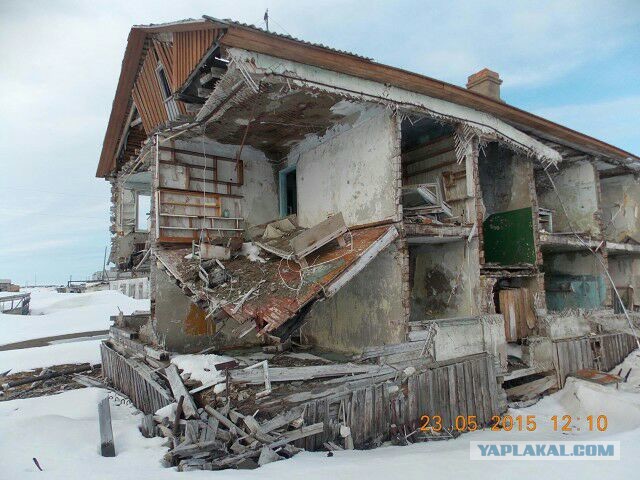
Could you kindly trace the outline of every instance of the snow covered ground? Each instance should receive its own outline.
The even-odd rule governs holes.
[[[31,316],[0,314],[0,346],[34,339],[85,332],[108,330],[111,324],[110,316],[117,315],[120,308],[126,315],[138,310],[149,310],[149,300],[139,300],[128,297],[117,291],[102,291],[79,294],[60,294],[51,289],[33,289],[31,293]],[[0,372],[11,369],[12,373],[36,368],[69,363],[99,362],[98,337],[53,342],[46,346],[12,350],[0,351]]]
[[[44,471],[44,477],[54,479],[161,479],[168,478],[267,479],[288,478],[310,480],[366,478],[370,480],[401,478],[452,478],[537,480],[541,478],[624,479],[636,478],[640,464],[640,356],[636,350],[622,364],[624,371],[633,368],[629,381],[618,390],[613,386],[602,386],[570,378],[564,389],[528,408],[509,412],[513,415],[536,415],[538,429],[534,432],[494,432],[485,430],[463,435],[455,440],[416,444],[406,447],[387,447],[366,451],[341,451],[328,458],[326,453],[302,453],[290,460],[273,463],[254,471],[193,472],[181,473],[161,467],[160,460],[166,449],[159,438],[144,439],[137,429],[140,417],[130,406],[111,404],[117,457],[101,458],[98,452],[99,439],[97,413],[97,404],[108,392],[94,388],[69,391],[59,395],[12,401],[0,403],[0,450],[3,454],[2,474],[7,478],[23,478],[37,470],[31,458],[37,458]],[[473,461],[469,459],[469,442],[487,440],[617,440],[621,442],[621,461],[541,461],[537,462],[497,461]],[[606,432],[588,432],[584,429],[561,433],[552,431],[550,416],[566,414],[584,418],[588,415],[608,415],[609,427]]]
[[[0,372],[4,372],[10,369],[12,374],[19,372],[56,365],[82,363],[87,363],[95,364],[101,362],[99,346],[101,340],[95,339],[50,345],[46,346],[3,351],[0,351]]]
[[[74,390],[51,396],[0,402],[0,449],[3,461],[0,478],[22,479],[33,473],[49,479],[160,479],[168,478],[265,479],[288,478],[309,480],[366,478],[370,480],[397,478],[457,478],[538,480],[545,475],[549,478],[577,478],[584,479],[635,478],[640,467],[640,353],[636,350],[620,366],[625,373],[631,368],[630,380],[618,389],[569,378],[564,389],[527,408],[508,412],[513,415],[535,415],[538,427],[535,432],[496,432],[485,430],[463,435],[455,440],[416,444],[406,447],[390,446],[368,451],[341,451],[328,458],[326,453],[302,453],[290,460],[273,463],[254,471],[191,472],[181,473],[161,467],[160,460],[166,451],[161,438],[144,439],[137,429],[141,416],[133,407],[111,401],[117,457],[105,459],[99,455],[97,404],[109,392],[95,388]],[[83,294],[59,294],[49,291],[35,291],[32,300],[33,316],[26,317],[5,315],[1,318],[0,344],[70,333],[108,329],[110,316],[118,313],[118,307],[126,313],[149,308],[148,300],[133,300],[117,292],[98,292]],[[469,460],[469,442],[491,440],[616,440],[621,442],[621,461],[557,461],[553,462],[473,461]],[[64,363],[99,362],[98,339],[63,340],[44,347],[0,352],[0,372],[11,368],[16,371]],[[551,416],[566,414],[584,419],[589,415],[608,415],[607,432],[590,432],[583,428],[561,433],[552,430]],[[196,357],[184,354],[171,360],[203,381],[209,381],[219,374],[212,365],[226,358],[213,355]],[[45,472],[38,472],[32,458],[36,458]]]

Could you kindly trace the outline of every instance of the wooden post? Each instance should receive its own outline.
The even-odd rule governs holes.
[[[101,455],[104,457],[116,457],[112,428],[110,411],[109,400],[107,396],[98,404],[99,422],[101,445]]]

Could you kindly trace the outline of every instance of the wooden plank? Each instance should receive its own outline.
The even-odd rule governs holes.
[[[428,391],[428,400],[427,408],[420,414],[432,416],[437,414],[438,398],[437,393],[438,389],[435,372],[433,369],[429,369],[426,373],[427,373],[426,380]]]
[[[492,415],[500,413],[500,409],[497,389],[498,387],[496,378],[495,367],[491,357],[487,356],[485,359],[485,363],[487,371],[488,380],[488,387],[490,399],[490,406],[491,408],[490,415]]]
[[[490,421],[492,412],[491,403],[491,399],[489,391],[489,380],[488,375],[486,358],[482,358],[473,361],[477,364],[478,369],[478,373],[480,378],[480,383],[482,395],[483,410],[488,421]]]
[[[264,433],[268,433],[272,431],[288,425],[302,415],[302,408],[297,407],[293,409],[278,415],[270,420],[265,422],[261,424],[261,429]]]
[[[109,398],[105,397],[98,405],[99,425],[101,444],[101,455],[104,457],[116,457],[111,420]]]
[[[374,419],[375,423],[374,434],[376,437],[381,436],[384,440],[388,431],[388,427],[386,423],[385,414],[384,395],[383,391],[387,387],[383,384],[374,386],[373,396],[374,400]]]
[[[482,391],[480,381],[479,372],[476,361],[469,361],[471,371],[473,387],[474,409],[479,425],[486,425],[491,421],[490,412],[485,412],[484,405],[482,398]]]
[[[393,226],[386,230],[388,231],[372,244],[358,257],[356,261],[349,266],[345,272],[324,288],[325,297],[331,297],[343,286],[347,283],[356,275],[366,267],[375,257],[398,237],[398,231]]]
[[[186,419],[198,418],[197,407],[191,395],[183,383],[177,368],[175,365],[171,364],[165,370],[171,389],[176,400],[182,396],[184,397],[183,410]]]
[[[562,345],[562,349],[561,351],[563,358],[564,369],[563,374],[563,387],[566,380],[566,378],[571,371],[570,356],[568,342],[563,342]]]
[[[472,373],[470,361],[466,361],[462,363],[464,375],[464,381],[466,396],[466,409],[467,415],[474,415],[476,414],[474,402],[474,398],[473,383]]]
[[[347,228],[341,211],[320,223],[306,230],[289,241],[290,245],[294,253],[297,258],[303,258],[317,249],[347,232]]]
[[[520,385],[511,388],[505,391],[509,398],[528,399],[535,398],[536,395],[541,394],[547,390],[557,385],[557,380],[554,374]]]
[[[269,368],[269,376],[271,382],[282,382],[308,380],[320,378],[339,377],[346,375],[357,374],[369,374],[386,373],[389,367],[366,364],[357,365],[355,364],[346,363],[344,364],[333,364],[312,366],[296,367],[277,367]],[[262,370],[248,370],[235,370],[230,372],[231,380],[238,383],[259,384],[264,384],[264,376]]]
[[[575,351],[574,347],[575,343],[574,341],[569,341],[565,343],[568,357],[568,369],[567,374],[573,373],[577,370],[575,360]]]
[[[407,378],[408,396],[408,420],[411,426],[411,431],[415,430],[420,416],[419,409],[419,394],[418,377],[417,373],[412,375]]]
[[[426,412],[428,404],[427,378],[427,372],[422,371],[417,374],[417,385],[418,393],[417,398],[418,418]]]
[[[207,404],[204,408],[206,412],[213,416],[215,418],[223,425],[233,434],[237,436],[243,436],[242,430],[227,417],[211,406]]]
[[[447,367],[443,367],[436,369],[439,377],[440,396],[439,394],[442,420],[443,425],[448,429],[450,429],[452,424],[452,413],[450,404],[449,389],[449,383]]]
[[[451,425],[454,425],[456,418],[459,414],[457,398],[458,392],[457,393],[456,370],[455,365],[450,365],[446,367],[447,375],[449,398],[450,417]]]
[[[456,386],[457,396],[458,410],[458,414],[466,418],[467,418],[469,414],[467,409],[467,405],[466,401],[467,397],[465,381],[464,374],[464,363],[457,363],[455,366]]]
[[[363,421],[364,438],[366,442],[370,442],[373,437],[372,427],[373,419],[373,395],[371,386],[364,389],[364,417]]]
[[[322,433],[325,425],[321,422],[310,425],[301,427],[299,429],[287,432],[278,440],[268,445],[269,448],[274,449],[278,447],[282,446],[293,441]]]

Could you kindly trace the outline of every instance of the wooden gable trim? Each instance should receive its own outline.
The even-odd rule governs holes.
[[[119,78],[104,139],[96,174],[97,177],[104,177],[108,176],[116,164],[117,149],[121,135],[125,132],[125,124],[132,102],[136,102],[136,95],[132,92],[139,73],[148,35],[167,32],[178,33],[199,30],[212,30],[217,28],[208,19],[188,22],[177,22],[163,25],[135,26],[131,29],[128,38]],[[184,105],[177,101],[179,108],[184,109]],[[138,96],[137,102],[141,103],[142,97]],[[168,77],[170,82],[172,77]]]

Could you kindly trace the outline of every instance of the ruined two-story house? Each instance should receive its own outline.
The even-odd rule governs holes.
[[[499,384],[509,391],[528,381],[537,383],[536,394],[561,386],[567,374],[586,368],[610,369],[636,346],[635,330],[640,302],[640,159],[631,153],[509,105],[500,96],[500,77],[487,69],[470,76],[466,89],[362,57],[231,21],[206,18],[158,25],[132,27],[96,174],[112,183],[115,214],[112,259],[132,268],[142,261],[150,262],[151,316],[128,324],[141,344],[172,352],[226,351],[287,343],[388,365],[421,365],[422,371],[445,368],[448,388],[409,382],[410,390],[434,388],[453,419],[455,411],[476,411],[471,399],[485,386],[484,419],[504,407]],[[410,422],[429,403],[424,395],[404,419]],[[484,363],[469,367],[469,361],[482,357]]]

